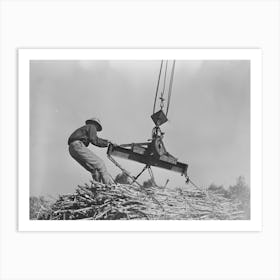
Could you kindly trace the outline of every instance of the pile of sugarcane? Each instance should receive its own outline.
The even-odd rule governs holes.
[[[60,195],[58,199],[49,205],[49,208],[40,209],[37,219],[66,220],[84,219],[91,220],[115,220],[117,219],[124,220],[134,219],[141,220],[223,220],[244,219],[244,211],[240,210],[240,202],[232,200],[218,194],[205,190],[193,189],[189,187],[175,188],[152,186],[144,188],[134,184],[116,184],[108,186],[94,181],[83,186],[78,186],[74,194]]]

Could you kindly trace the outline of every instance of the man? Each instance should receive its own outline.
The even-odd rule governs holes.
[[[96,146],[101,147],[108,147],[109,141],[98,137],[96,133],[102,130],[102,126],[99,119],[95,118],[90,119],[86,120],[85,125],[75,130],[70,136],[68,140],[69,150],[70,155],[81,165],[92,174],[93,180],[100,181],[106,184],[110,184],[114,183],[110,176],[102,159],[95,155],[91,150],[87,148],[90,143]]]

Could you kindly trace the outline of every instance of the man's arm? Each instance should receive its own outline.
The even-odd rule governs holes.
[[[109,141],[105,139],[99,138],[97,135],[96,127],[93,125],[89,125],[89,139],[92,144],[99,147],[107,147],[109,143]]]

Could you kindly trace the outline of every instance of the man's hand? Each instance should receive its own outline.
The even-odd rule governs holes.
[[[116,143],[109,140],[108,142],[109,146],[111,144],[113,146],[117,146],[117,144]]]

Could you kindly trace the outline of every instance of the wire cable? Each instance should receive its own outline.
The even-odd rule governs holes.
[[[161,110],[163,110],[164,104],[164,97],[166,82],[167,75],[168,61],[166,61],[165,70],[164,76],[163,89],[161,93],[160,101],[161,99],[160,106]]]
[[[159,74],[158,79],[156,91],[154,103],[153,110],[153,115],[155,112],[155,110],[157,98],[159,87],[161,78],[161,74],[163,65],[163,59],[161,62]]]
[[[166,115],[167,116],[169,109],[170,102],[172,90],[174,75],[175,70],[175,66],[176,60],[174,60],[173,63],[171,72],[169,85],[168,96],[167,104]]]

